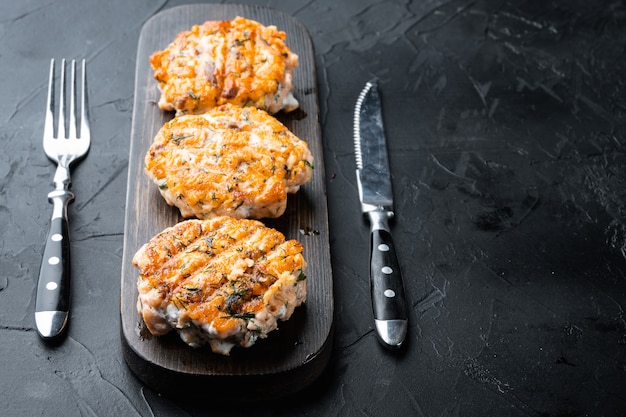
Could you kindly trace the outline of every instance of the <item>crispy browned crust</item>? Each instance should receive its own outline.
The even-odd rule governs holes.
[[[153,53],[150,61],[161,92],[159,107],[164,110],[175,110],[177,114],[192,113],[202,113],[213,107],[228,103],[244,106],[254,106],[275,114],[282,109],[289,111],[299,107],[291,94],[293,70],[298,65],[298,58],[285,43],[286,34],[273,26],[266,26],[248,19],[238,17],[230,21],[208,21],[201,25],[194,25],[190,30],[179,33],[171,44],[164,49]]]
[[[185,342],[195,347],[210,343],[215,352],[226,354],[234,344],[247,347],[276,328],[278,320],[287,320],[306,297],[305,271],[306,263],[302,255],[303,246],[295,240],[286,240],[281,233],[254,220],[220,217],[207,220],[187,220],[165,230],[154,237],[134,255],[133,264],[139,269],[138,290],[138,310],[151,334],[162,335],[175,328]]]
[[[167,202],[178,207],[184,217],[207,218],[222,215],[227,215],[238,218],[274,218],[282,215],[286,208],[287,194],[295,192],[311,178],[313,159],[306,143],[295,136],[283,125],[264,111],[253,108],[242,108],[232,105],[223,105],[203,115],[185,115],[167,122],[158,133],[145,158],[145,170],[158,187]]]

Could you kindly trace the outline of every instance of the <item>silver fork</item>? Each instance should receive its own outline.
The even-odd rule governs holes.
[[[86,155],[90,146],[90,130],[88,116],[86,73],[85,59],[82,62],[80,108],[76,107],[76,60],[70,62],[70,79],[69,96],[67,91],[66,60],[62,59],[57,126],[58,133],[55,135],[55,62],[52,58],[50,65],[49,81],[43,140],[44,153],[58,165],[53,180],[55,189],[48,194],[48,199],[53,205],[53,210],[50,227],[43,254],[38,283],[35,312],[36,327],[40,336],[45,339],[52,339],[62,334],[68,323],[70,299],[70,248],[67,210],[69,203],[74,199],[74,195],[70,190],[70,169],[72,165]],[[66,104],[69,97],[69,112]],[[66,130],[66,116],[67,112],[67,126]]]

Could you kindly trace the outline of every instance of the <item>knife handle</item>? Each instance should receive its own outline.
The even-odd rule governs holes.
[[[382,212],[382,216],[375,213],[369,213],[372,226],[370,244],[370,279],[372,304],[377,333],[384,346],[392,349],[399,348],[405,339],[408,325],[408,314],[402,276],[392,237],[387,224],[388,213]]]
[[[67,207],[74,197],[72,193],[66,190],[52,191],[48,196],[54,207],[50,227],[44,249],[39,275],[36,298],[35,315],[37,330],[40,336],[45,339],[51,339],[60,335],[65,329],[69,315],[70,293],[70,252],[69,229],[67,214]]]

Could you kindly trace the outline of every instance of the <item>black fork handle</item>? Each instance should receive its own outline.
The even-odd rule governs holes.
[[[70,248],[69,229],[67,213],[67,207],[74,198],[74,194],[66,190],[56,190],[48,194],[49,201],[53,204],[53,214],[43,253],[37,289],[35,315],[37,330],[40,336],[45,339],[52,339],[61,335],[65,329],[68,321],[70,302],[70,278],[71,274],[70,261]]]

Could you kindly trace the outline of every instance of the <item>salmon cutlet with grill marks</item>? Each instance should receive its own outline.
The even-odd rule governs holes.
[[[256,220],[232,218],[226,216],[205,220],[186,220],[166,229],[141,247],[135,255],[132,262],[139,269],[137,309],[148,329],[154,336],[161,336],[175,329],[183,341],[194,348],[208,344],[215,353],[227,355],[234,346],[250,347],[258,340],[277,328],[278,322],[289,319],[306,298],[306,263],[302,255],[303,247],[297,240],[285,240],[284,235]]]
[[[230,103],[242,106],[251,106],[275,113],[281,110],[288,112],[296,109],[299,105],[293,94],[293,72],[298,64],[298,57],[286,44],[286,33],[273,26],[264,26],[258,22],[240,17],[227,21],[208,21],[200,25],[194,25],[191,30],[180,32],[169,46],[152,54],[150,60],[161,94],[158,104],[162,110],[176,111],[177,115],[190,113],[198,114],[225,103]]]
[[[287,194],[297,192],[301,185],[311,180],[313,166],[313,157],[306,142],[298,138],[276,119],[264,111],[250,107],[243,108],[233,105],[224,105],[201,115],[186,115],[174,118],[160,129],[145,157],[145,170],[169,205],[178,207],[183,217],[205,218],[226,215],[237,218],[277,218],[284,213],[287,203]]]

